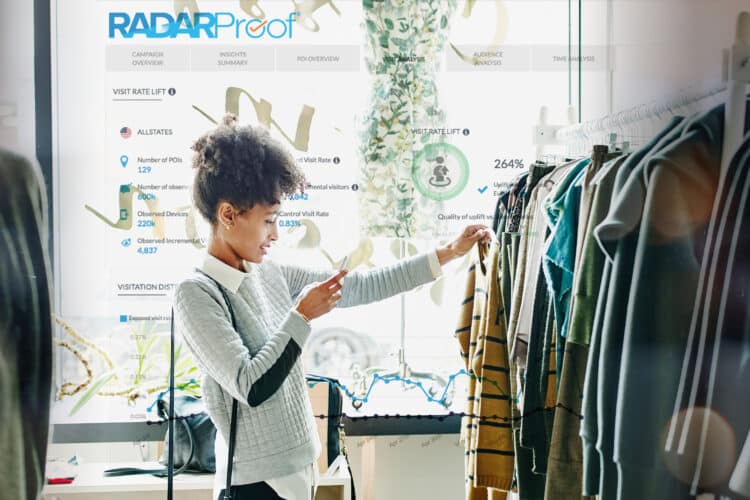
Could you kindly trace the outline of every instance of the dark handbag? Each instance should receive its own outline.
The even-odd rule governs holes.
[[[174,459],[175,475],[184,472],[207,473],[215,473],[216,467],[214,448],[216,433],[216,428],[207,413],[201,400],[194,397],[182,395],[175,395],[175,444]],[[165,420],[169,418],[169,403],[161,399],[157,403],[159,416]],[[170,450],[169,440],[165,438],[163,454],[159,461],[163,465],[168,465],[168,454]]]
[[[200,399],[189,396],[176,395],[174,399],[175,403],[174,419],[175,423],[175,439],[174,474],[186,473],[214,473],[216,469],[214,447],[216,428],[206,412]],[[144,474],[150,474],[160,477],[168,477],[167,468],[149,469],[130,467],[110,469],[104,471],[105,477]],[[157,410],[159,417],[166,422],[170,421],[169,403],[160,398],[157,402]],[[168,433],[164,441],[164,450],[159,461],[162,465],[168,466],[169,462],[168,456],[170,447]]]

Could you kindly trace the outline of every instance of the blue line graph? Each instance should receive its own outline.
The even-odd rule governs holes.
[[[421,390],[428,402],[434,402],[445,406],[446,397],[451,386],[456,378],[463,375],[470,376],[463,368],[450,376],[443,390],[442,395],[438,398],[433,397],[425,388],[422,382],[416,381],[396,375],[390,376],[382,376],[376,373],[363,397],[358,396],[346,386],[338,382],[334,382],[342,391],[345,395],[351,399],[353,403],[368,403],[371,394],[376,385],[381,381],[387,385],[393,382],[401,382],[406,385],[413,386]],[[314,387],[315,385],[327,382],[319,381],[308,382],[309,387]]]
[[[358,396],[344,384],[329,379],[307,381],[310,388],[322,383],[335,385],[348,397],[352,400],[353,404],[359,403],[363,404],[369,402],[372,392],[377,384],[381,382],[387,385],[393,382],[398,382],[418,388],[424,395],[427,401],[447,406],[445,402],[449,391],[456,378],[464,376],[494,385],[500,390],[498,382],[489,378],[479,377],[462,369],[450,376],[439,398],[432,396],[425,388],[425,383],[395,375],[383,376],[375,373],[364,396]],[[579,418],[583,418],[581,414],[573,409],[559,403],[550,407],[541,407],[530,410],[527,414],[511,417],[500,415],[481,416],[476,414],[458,413],[450,412],[449,415],[453,416],[477,418],[486,421],[499,420],[503,421],[522,420],[531,414],[541,411],[554,411],[558,409],[566,411]],[[380,417],[396,417],[407,418],[411,417],[442,420],[447,415],[396,415],[380,415]],[[367,419],[367,416],[357,417],[343,413],[339,415],[317,415],[316,418],[360,418]],[[146,409],[151,412],[158,401],[170,392],[166,390],[158,394],[155,401]],[[176,385],[175,390],[182,391],[186,387],[196,382],[193,378],[187,382]],[[147,421],[148,424],[162,424],[168,421],[167,419],[158,421]],[[187,419],[194,415],[176,416],[175,420]],[[520,393],[514,399],[517,404],[519,401]],[[377,413],[373,418],[378,418]]]
[[[439,404],[445,407],[449,406],[446,402],[451,386],[455,383],[455,379],[461,376],[466,376],[473,379],[480,379],[477,376],[469,373],[466,370],[462,369],[449,376],[444,388],[440,397],[436,397],[430,394],[425,387],[425,383],[396,375],[383,376],[375,373],[364,395],[365,396],[357,396],[355,392],[345,385],[337,381],[332,381],[346,396],[352,400],[352,404],[356,408],[369,402],[373,390],[379,383],[388,384],[401,382],[405,385],[415,387],[421,391],[428,402]],[[147,408],[147,412],[152,412],[154,407],[161,398],[170,392],[166,390],[159,393],[152,404]],[[176,385],[174,390],[179,391],[196,381],[192,379],[185,383]],[[481,378],[481,381],[490,383],[500,388],[499,384],[494,380],[486,378]],[[307,386],[313,387],[321,383],[329,383],[325,381],[310,381]],[[517,395],[516,402],[519,399]]]
[[[153,403],[147,407],[146,411],[151,413],[158,402],[165,395],[169,394],[169,389],[158,393]],[[175,385],[175,391],[182,391],[186,387],[196,383],[196,379],[191,379],[184,383]]]

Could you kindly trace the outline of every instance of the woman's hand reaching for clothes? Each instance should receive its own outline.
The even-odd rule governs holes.
[[[305,287],[300,294],[294,309],[309,321],[324,315],[334,309],[341,298],[341,279],[349,272],[345,270],[341,270],[325,281],[311,284]]]
[[[491,229],[483,225],[471,225],[466,227],[460,235],[453,241],[444,247],[437,250],[437,255],[441,266],[453,259],[461,257],[468,253],[477,242],[489,243],[492,238],[492,234]]]

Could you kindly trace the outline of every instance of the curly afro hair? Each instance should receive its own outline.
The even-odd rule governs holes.
[[[292,194],[304,186],[304,177],[289,152],[263,128],[239,125],[237,115],[227,114],[220,125],[197,139],[191,147],[195,152],[192,164],[196,170],[193,192],[194,203],[200,212],[213,226],[217,221],[217,209],[220,202],[225,201],[230,203],[241,212],[251,209],[257,203],[272,205],[278,203],[282,196]]]

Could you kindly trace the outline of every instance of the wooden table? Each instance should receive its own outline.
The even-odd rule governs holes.
[[[43,499],[48,500],[100,500],[104,498],[108,500],[164,500],[166,493],[166,479],[147,475],[104,477],[103,470],[112,468],[123,467],[161,468],[160,464],[153,462],[139,463],[97,463],[83,464],[77,467],[77,476],[72,484],[60,485],[46,485],[43,491]],[[316,500],[351,500],[350,477],[345,459],[340,456],[329,470],[320,476]],[[212,500],[214,474],[181,474],[174,477],[175,500]]]

